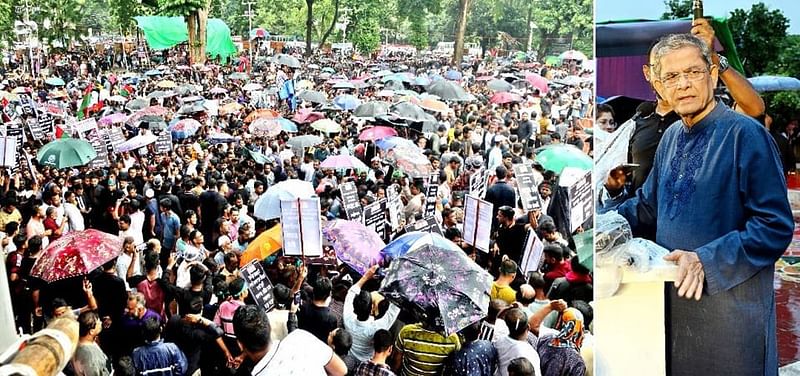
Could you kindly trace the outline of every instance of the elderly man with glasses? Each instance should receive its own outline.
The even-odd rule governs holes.
[[[681,119],[666,129],[657,150],[651,172],[636,195],[615,208],[634,228],[655,227],[655,241],[672,252],[664,259],[678,264],[678,275],[673,287],[667,285],[668,357],[672,375],[777,375],[775,300],[773,286],[774,264],[792,240],[793,220],[787,197],[786,185],[776,147],[768,132],[753,118],[739,114],[714,97],[714,89],[719,78],[719,67],[713,63],[707,44],[689,33],[664,36],[652,49],[650,77],[656,90]]]

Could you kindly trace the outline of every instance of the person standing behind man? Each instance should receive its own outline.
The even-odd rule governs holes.
[[[627,219],[633,229],[657,224],[655,242],[672,251],[664,259],[678,264],[678,273],[674,288],[667,288],[667,308],[670,319],[668,361],[673,375],[777,375],[776,325],[773,281],[775,261],[782,255],[791,240],[794,226],[781,164],[774,142],[764,128],[752,118],[740,114],[714,99],[713,95],[719,76],[719,68],[713,63],[706,43],[691,34],[674,34],[663,37],[653,48],[651,78],[655,88],[681,118],[665,131],[658,148],[651,173],[634,196],[617,207],[617,211]],[[615,179],[607,179],[606,186],[616,184]]]

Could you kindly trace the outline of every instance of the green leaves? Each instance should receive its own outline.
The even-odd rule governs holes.
[[[746,71],[751,75],[759,75],[764,73],[771,62],[777,59],[781,50],[777,48],[764,48],[764,46],[780,46],[785,38],[789,22],[780,10],[769,10],[762,2],[753,5],[749,11],[738,9],[733,11],[728,21],[738,53],[744,63]]]
[[[692,15],[692,0],[665,0],[664,3],[667,8],[666,12],[662,14],[661,19],[664,20],[677,19],[687,17]]]
[[[185,16],[202,9],[205,9],[208,5],[206,0],[159,0],[159,13],[168,16]]]

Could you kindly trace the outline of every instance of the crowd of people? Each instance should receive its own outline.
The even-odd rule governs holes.
[[[80,342],[64,373],[74,375],[208,375],[239,374],[268,375],[592,375],[592,272],[578,258],[572,228],[588,229],[591,225],[573,226],[554,202],[566,200],[557,173],[536,160],[536,148],[564,142],[591,156],[590,120],[594,108],[591,79],[558,84],[566,76],[592,77],[573,62],[562,67],[508,60],[477,60],[452,68],[443,60],[406,59],[402,61],[313,55],[294,68],[274,60],[256,61],[237,75],[238,66],[190,65],[183,55],[166,53],[165,65],[126,73],[112,61],[99,65],[83,52],[50,55],[41,65],[66,86],[48,84],[45,77],[24,72],[25,66],[6,65],[1,87],[4,123],[30,125],[38,121],[36,113],[25,113],[20,97],[28,94],[39,113],[50,111],[54,122],[46,138],[36,140],[27,126],[17,165],[3,168],[0,230],[16,325],[23,334],[35,333],[56,317],[74,315],[79,323]],[[404,206],[397,226],[386,225],[387,242],[425,215],[425,184],[438,184],[434,215],[443,235],[494,276],[487,315],[456,333],[446,334],[437,318],[447,312],[417,312],[397,305],[379,293],[382,270],[374,266],[361,275],[343,263],[317,264],[278,253],[260,261],[273,285],[274,307],[270,312],[255,304],[240,265],[241,257],[256,237],[279,223],[256,216],[254,205],[273,185],[292,178],[311,183],[320,199],[322,224],[347,215],[339,186],[353,181],[363,206],[385,197],[396,186]],[[98,125],[105,129],[119,128],[126,138],[158,134],[177,119],[196,119],[202,126],[193,134],[173,138],[172,151],[162,152],[153,144],[120,153],[110,146],[105,167],[75,166],[60,169],[37,160],[37,150],[58,137],[82,138],[74,117],[100,119],[118,112],[136,118],[135,100],[167,110],[153,118]],[[471,96],[467,100],[447,101],[448,109],[428,112],[433,124],[410,123],[396,117],[357,118],[351,110],[303,99],[299,83],[306,81],[329,98],[345,92],[362,101],[414,102],[426,89],[409,79],[389,94],[377,73],[384,70],[455,82]],[[49,245],[69,233],[95,229],[121,237],[123,244],[119,256],[88,274],[48,283],[30,273]],[[357,138],[361,131],[374,124],[389,126],[418,146],[439,180],[428,182],[396,165],[383,148]],[[463,240],[464,196],[469,193],[472,174],[489,170],[484,199],[494,206],[489,252],[479,251]],[[296,123],[297,130],[268,137],[251,132],[249,116],[268,106]],[[514,165],[532,166],[541,201],[540,209],[524,211],[518,197]],[[522,272],[527,230],[534,230],[543,243],[541,267]],[[319,163],[333,155],[353,155],[369,167],[366,171],[323,169]],[[519,99],[499,104],[489,100],[495,92],[481,76],[507,81]],[[305,114],[331,119],[342,127],[340,132],[322,134],[297,116]],[[321,134],[322,143],[302,149],[292,148],[286,141],[302,134]],[[198,96],[217,105],[186,110],[185,97]],[[549,87],[535,87],[524,76],[536,73],[550,82]],[[358,82],[357,87],[335,88],[331,80]],[[175,82],[177,87],[164,88],[164,80]],[[259,89],[245,89],[246,84],[258,84]]]

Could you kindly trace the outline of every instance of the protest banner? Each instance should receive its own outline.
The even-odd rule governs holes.
[[[566,167],[562,172],[559,184],[562,187],[566,187],[568,192],[570,213],[570,231],[573,232],[593,215],[594,208],[593,203],[591,176],[591,171],[585,171],[581,169]]]
[[[121,128],[117,126],[112,126],[106,130],[108,135],[114,152],[117,152],[117,147],[126,141],[126,139]]]
[[[6,137],[1,139],[0,140],[0,166],[5,167],[14,168],[18,165],[17,148],[17,139],[15,138]]]
[[[541,200],[534,177],[534,171],[532,167],[522,164],[518,164],[513,166],[514,175],[516,179],[518,191],[522,204],[522,208],[526,211],[541,209]]]
[[[289,256],[316,257],[322,256],[322,240],[320,210],[320,201],[319,196],[305,199],[281,200],[281,215],[282,235],[284,255]]]
[[[525,274],[532,271],[538,271],[542,265],[543,259],[542,257],[543,253],[544,245],[534,230],[530,228],[526,237],[523,255],[519,267],[520,270]]]
[[[173,143],[171,133],[169,130],[162,130],[158,135],[158,137],[155,143],[155,152],[159,154],[168,154],[172,152],[173,147]]]
[[[92,146],[97,154],[97,156],[87,164],[91,168],[103,168],[109,166],[108,153],[107,147],[103,137],[103,131],[96,127],[85,133],[84,137]]]
[[[388,221],[393,233],[396,233],[400,228],[400,218],[403,208],[402,201],[400,197],[399,188],[398,184],[393,184],[386,188],[385,192],[388,199],[387,203],[388,215]]]
[[[429,217],[434,215],[435,213],[436,204],[438,191],[439,186],[435,184],[432,184],[427,187],[426,191],[425,200],[425,206],[423,214],[423,217]]]
[[[365,227],[374,231],[383,239],[386,240],[385,226],[386,224],[386,211],[387,199],[381,199],[369,205],[365,206],[363,214]]]
[[[440,225],[433,216],[430,216],[417,221],[416,222],[405,227],[405,232],[413,232],[415,231],[436,233],[443,236],[444,235]]]
[[[28,124],[31,135],[34,140],[41,140],[47,138],[48,135],[52,134],[54,122],[52,116],[49,114],[40,110],[37,114],[36,120],[28,123]]]
[[[362,221],[362,207],[358,197],[358,192],[354,182],[346,182],[339,186],[346,217],[349,220],[360,222]]]
[[[479,170],[474,172],[470,175],[469,190],[469,194],[477,198],[483,198],[485,194],[488,178],[488,171],[484,167]]]

